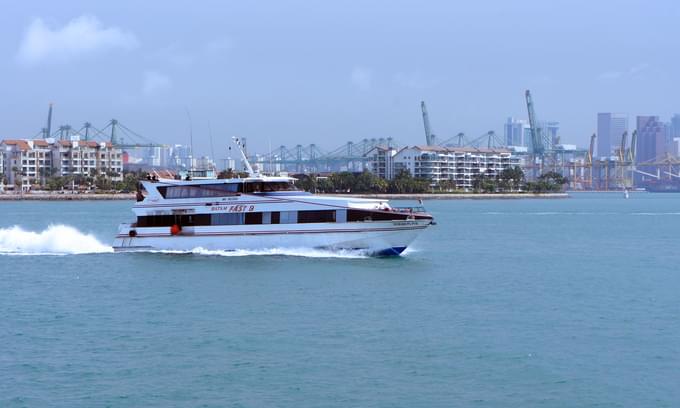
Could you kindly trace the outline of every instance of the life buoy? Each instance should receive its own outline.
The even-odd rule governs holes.
[[[180,226],[177,224],[173,224],[170,229],[171,236],[172,235],[178,235],[181,231],[181,226]]]

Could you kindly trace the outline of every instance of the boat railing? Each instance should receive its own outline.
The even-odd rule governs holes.
[[[395,206],[391,207],[392,211],[406,213],[425,213],[426,211],[425,207],[421,206],[402,206],[394,207]]]

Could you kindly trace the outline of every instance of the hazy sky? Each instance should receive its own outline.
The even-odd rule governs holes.
[[[102,128],[111,117],[152,140],[168,143],[187,143],[189,130],[187,110],[191,113],[197,153],[209,153],[208,131],[211,127],[216,150],[224,147],[229,136],[246,136],[252,149],[266,150],[270,142],[272,146],[316,143],[325,150],[365,138],[391,136],[401,144],[424,144],[419,102],[426,100],[434,133],[445,139],[461,131],[473,138],[491,129],[502,135],[502,124],[507,116],[526,117],[524,89],[532,89],[538,118],[561,121],[563,141],[585,145],[595,126],[597,111],[619,111],[633,115],[655,113],[666,119],[680,108],[680,3],[673,1],[411,1],[235,1],[21,1],[0,0],[0,138],[32,137],[44,126],[48,102],[55,102],[54,126],[67,123],[79,129],[86,120]]]

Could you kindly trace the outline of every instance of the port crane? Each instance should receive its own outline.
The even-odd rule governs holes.
[[[593,190],[593,163],[594,147],[597,135],[593,133],[590,139],[589,149],[586,155],[584,163],[585,167],[588,172],[589,188]]]
[[[427,146],[433,146],[435,143],[435,135],[431,133],[431,129],[429,120],[429,116],[427,110],[425,102],[421,100],[421,108],[425,133]]]
[[[534,178],[536,175],[536,170],[538,165],[539,173],[542,173],[547,157],[554,155],[553,144],[549,137],[543,133],[536,116],[534,102],[530,90],[525,90],[525,97],[529,120],[532,147],[531,148],[531,166],[534,170]]]
[[[71,136],[80,136],[83,140],[88,141],[92,140],[97,141],[106,141],[119,148],[126,148],[130,149],[154,147],[164,147],[167,145],[159,144],[137,133],[115,119],[111,119],[103,128],[99,129],[95,127],[89,122],[85,122],[80,129],[74,130],[72,126],[66,124],[59,126],[58,130],[52,133],[53,103],[49,103],[46,127],[42,129],[40,133],[44,138],[48,138],[52,137],[61,140],[69,140]],[[119,141],[119,132],[134,142],[131,143],[124,143],[121,137]]]

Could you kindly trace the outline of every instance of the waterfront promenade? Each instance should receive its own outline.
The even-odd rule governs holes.
[[[135,193],[103,193],[99,194],[89,193],[77,193],[73,194],[69,192],[63,193],[26,193],[20,194],[8,193],[0,194],[0,201],[19,201],[23,200],[40,201],[67,201],[76,200],[80,201],[85,200],[89,201],[102,200],[135,200]]]

